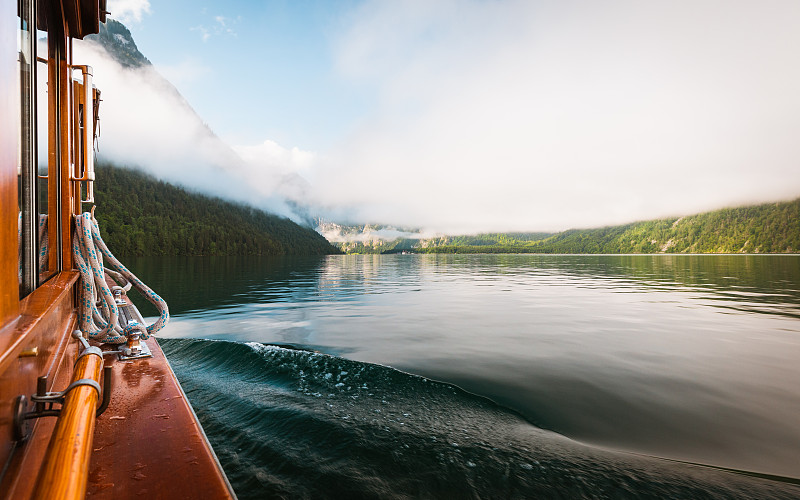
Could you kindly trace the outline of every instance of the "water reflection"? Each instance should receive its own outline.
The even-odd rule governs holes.
[[[605,289],[618,293],[637,293],[643,289],[694,294],[699,298],[722,303],[713,305],[734,310],[780,314],[800,319],[800,256],[727,255],[723,256],[693,255],[556,256],[548,255],[434,255],[396,256],[366,255],[361,256],[299,257],[208,257],[184,258],[174,257],[130,259],[129,266],[168,299],[173,313],[179,315],[199,309],[213,310],[243,303],[252,303],[318,300],[349,300],[365,294],[397,293],[420,287],[423,282],[447,283],[468,280],[490,286],[502,282],[512,286],[526,286],[531,289],[560,286]]]
[[[126,265],[138,276],[167,300],[172,315],[176,316],[205,311],[217,312],[233,308],[235,313],[242,304],[254,304],[302,301],[313,297],[320,269],[325,264],[324,257],[233,257],[133,257],[125,260]],[[137,306],[144,312],[155,312],[148,303],[139,300],[134,296]]]
[[[176,318],[165,335],[301,345],[358,360],[380,363],[456,384],[522,412],[532,422],[586,442],[649,454],[800,478],[800,431],[795,420],[800,411],[800,256],[663,256],[395,255],[283,259],[140,259],[130,266],[167,299]]]

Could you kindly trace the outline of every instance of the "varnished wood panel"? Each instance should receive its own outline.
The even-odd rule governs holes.
[[[7,500],[26,499],[30,498],[39,471],[53,430],[57,420],[53,416],[32,421],[32,432],[30,438],[15,452],[14,457],[0,487],[0,498]],[[49,384],[48,390],[53,391],[65,388],[69,382],[72,370],[72,365],[78,353],[78,346],[73,343],[66,345],[66,350],[61,352],[64,356],[58,356],[58,364],[48,380],[53,382]],[[64,329],[65,337],[69,337],[73,324]]]
[[[68,28],[69,36],[73,38],[82,38],[89,34],[93,34],[98,33],[99,29],[100,13],[100,4],[99,0],[63,0],[64,9],[63,7],[64,14]]]
[[[48,390],[63,389],[68,383],[72,368],[62,369],[62,363],[71,359],[77,350],[77,342],[68,340],[76,321],[74,309],[74,287],[79,276],[76,272],[61,273],[24,299],[20,304],[21,315],[0,337],[0,463],[5,464],[14,447],[11,417],[14,400],[19,394],[29,396],[36,392],[36,379],[43,374],[48,377]],[[39,468],[54,420],[50,417],[34,422],[32,437],[29,441],[15,450],[7,473],[0,485],[0,498],[27,498]],[[36,356],[20,356],[21,352],[37,348]]]
[[[17,159],[20,120],[18,107],[20,98],[16,43],[17,32],[16,19],[17,4],[12,0],[0,0],[0,118],[0,196],[0,329],[17,315],[19,292],[17,242],[18,238]]]
[[[39,347],[37,356],[32,358],[37,360],[37,369],[44,372],[48,358],[43,355],[51,351],[47,345],[60,342],[56,337],[55,330],[60,330],[66,318],[74,313],[74,287],[81,275],[75,271],[61,273],[40,287],[19,303],[20,317],[11,325],[13,329],[6,335],[0,336],[0,374],[15,368],[21,350],[27,347]]]
[[[81,37],[81,19],[79,11],[79,0],[63,0],[61,10],[64,17],[64,26],[68,36],[75,37]]]
[[[91,461],[87,498],[100,499],[145,498],[194,499],[226,499],[232,497],[227,482],[185,396],[155,339],[145,341],[153,354],[152,358],[121,362],[108,359],[107,363],[113,363],[114,385],[113,397],[107,411],[97,420],[93,455]]]
[[[12,0],[0,0],[0,115],[7,119],[0,120],[0,466],[9,465],[0,485],[0,499],[30,497],[56,423],[53,417],[32,421],[33,432],[26,443],[12,443],[12,404],[18,395],[30,396],[36,389],[36,377],[47,374],[49,391],[65,389],[72,375],[72,364],[78,353],[78,344],[69,337],[76,324],[75,289],[79,275],[72,270],[71,237],[72,214],[80,209],[77,184],[69,180],[72,168],[72,111],[70,107],[71,76],[67,65],[71,46],[66,42],[64,15],[77,22],[71,8],[83,3],[95,9],[94,0],[65,0],[61,2],[38,2],[40,18],[47,18],[48,39],[49,123],[39,125],[48,130],[49,202],[51,217],[48,225],[51,270],[66,269],[19,302],[17,274],[17,159],[18,121],[15,100],[19,100],[16,60],[16,3]],[[77,419],[79,426],[63,432],[67,436],[81,435],[84,441],[95,439],[87,493],[102,498],[132,498],[142,494],[180,498],[231,498],[229,486],[182,391],[158,345],[152,339],[148,342],[155,356],[149,360],[113,363],[117,384],[109,410],[98,420],[93,439],[89,414]],[[57,462],[75,464],[89,461],[84,448],[81,457],[64,456]],[[35,348],[36,356],[21,356],[22,352]],[[70,487],[79,496],[80,484]],[[95,390],[81,387],[76,393]],[[130,474],[117,475],[120,469]],[[53,496],[45,490],[43,497]]]
[[[80,39],[89,34],[99,33],[100,13],[100,0],[80,0],[81,32]]]

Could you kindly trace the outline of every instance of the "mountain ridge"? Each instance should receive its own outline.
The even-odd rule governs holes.
[[[134,67],[151,66],[152,64],[139,50],[129,29],[122,23],[109,17],[106,22],[99,25],[99,32],[96,34],[87,35],[85,39],[96,43],[105,48],[108,53],[118,62],[125,67]]]
[[[292,221],[249,206],[189,191],[182,187],[160,180],[142,171],[100,163],[96,168],[98,181],[95,185],[96,217],[105,242],[114,253],[123,256],[291,255],[320,255],[341,253],[319,234]]]
[[[111,19],[101,25],[99,33],[76,42],[77,57],[95,67],[95,81],[103,93],[103,103],[100,110],[102,128],[98,158],[112,163],[140,168],[159,178],[211,196],[219,196],[287,217],[305,226],[312,227],[311,210],[305,202],[304,194],[309,190],[308,182],[298,174],[277,163],[264,164],[245,160],[234,147],[218,136],[176,87],[139,50],[129,29],[118,21]]]
[[[792,201],[771,203],[733,208],[727,208],[686,216],[649,220],[614,226],[586,229],[571,229],[557,233],[488,233],[469,235],[385,239],[353,237],[332,243],[345,253],[565,253],[598,254],[643,253],[800,253],[800,198]],[[359,226],[342,226],[352,228]]]

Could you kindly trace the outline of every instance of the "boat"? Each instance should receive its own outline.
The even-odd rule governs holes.
[[[157,323],[148,327],[127,295],[132,287],[145,292],[151,301],[162,300],[121,265],[104,245],[94,218],[94,157],[102,94],[92,83],[92,67],[73,60],[72,41],[96,33],[108,14],[105,0],[20,0],[0,3],[0,113],[3,118],[0,149],[0,499],[157,498],[236,498],[234,493],[183,390],[152,333],[169,319],[165,303]]]

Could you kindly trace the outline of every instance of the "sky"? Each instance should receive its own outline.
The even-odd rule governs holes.
[[[684,215],[730,206],[793,199],[800,196],[800,31],[800,1],[680,0],[644,2],[632,0],[423,0],[263,1],[109,0],[109,11],[130,29],[140,50],[181,93],[204,123],[238,155],[237,161],[192,146],[195,135],[176,140],[170,131],[184,124],[167,116],[180,107],[148,108],[127,97],[117,112],[120,117],[161,110],[164,130],[142,134],[140,152],[173,148],[169,162],[152,169],[170,180],[191,177],[201,187],[291,215],[284,198],[312,207],[314,213],[332,221],[391,224],[453,234],[493,231],[557,231]],[[119,155],[143,163],[158,161],[115,146],[124,133],[101,138]],[[196,168],[197,163],[217,155],[226,166],[222,170]],[[132,78],[105,79],[111,90]],[[193,161],[174,160],[189,148]]]

